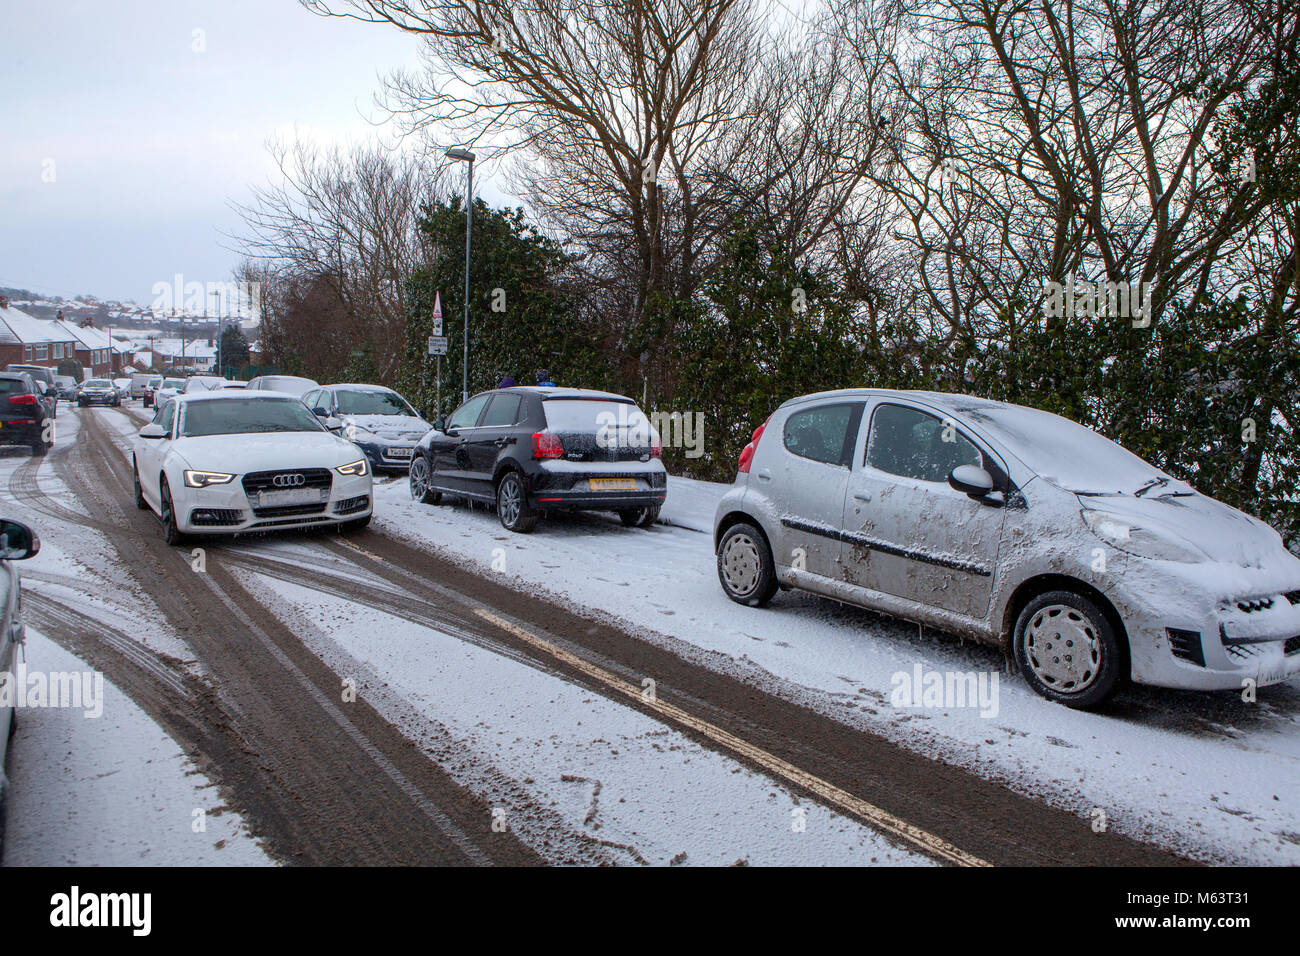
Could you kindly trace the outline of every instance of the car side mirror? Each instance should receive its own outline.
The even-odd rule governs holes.
[[[37,554],[40,549],[40,540],[33,530],[20,522],[8,520],[0,520],[0,560],[24,560]]]
[[[166,433],[162,427],[156,423],[149,423],[139,430],[138,437],[145,439],[161,439],[165,437]]]
[[[57,395],[57,388],[53,386],[46,385],[43,393],[47,396]]]
[[[317,406],[312,410],[317,417],[325,418],[329,418],[329,410],[322,406]]]
[[[445,431],[445,418],[437,418],[433,423],[432,427],[436,430],[441,432]]]
[[[973,498],[982,498],[990,494],[994,489],[993,477],[983,468],[972,465],[961,465],[951,471],[948,478],[948,482],[951,487]]]
[[[327,416],[324,421],[324,426],[330,431],[336,434],[340,434],[343,427],[342,421],[337,418]]]

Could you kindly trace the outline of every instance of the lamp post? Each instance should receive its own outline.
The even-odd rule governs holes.
[[[215,291],[210,294],[216,301],[215,309],[218,323],[217,328],[216,351],[217,375],[223,375],[221,368],[221,336],[222,332],[221,313],[221,300],[219,291]]]
[[[462,376],[462,402],[468,401],[468,340],[469,318],[469,282],[472,217],[472,179],[475,154],[467,150],[453,148],[446,151],[445,155],[454,160],[468,162],[466,213],[466,240],[464,294],[464,326]]]

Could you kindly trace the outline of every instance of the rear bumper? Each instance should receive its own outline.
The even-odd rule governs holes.
[[[9,445],[27,445],[42,439],[43,425],[39,421],[34,424],[12,424],[8,422],[0,422],[0,444]]]
[[[559,510],[627,510],[661,506],[666,498],[666,473],[660,461],[654,459],[646,462],[635,461],[623,463],[550,461],[540,463],[531,478],[527,496],[530,506],[538,511]],[[591,482],[610,481],[635,482],[636,488],[615,488],[600,490],[594,489]]]

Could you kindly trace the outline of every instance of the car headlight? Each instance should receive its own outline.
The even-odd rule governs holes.
[[[184,470],[184,482],[187,487],[198,488],[229,483],[233,478],[234,474],[197,470]]]
[[[1116,549],[1135,556],[1153,560],[1164,560],[1185,563],[1194,563],[1207,560],[1207,556],[1197,548],[1166,533],[1153,530],[1133,523],[1132,519],[1103,511],[1085,509],[1081,513],[1086,524],[1096,536]]]
[[[353,476],[364,476],[369,472],[367,460],[363,458],[357,461],[351,463],[336,467],[336,471],[342,475]]]

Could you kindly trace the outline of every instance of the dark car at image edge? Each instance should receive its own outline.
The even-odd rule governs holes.
[[[41,386],[24,371],[7,371],[0,374],[0,445],[24,445],[30,447],[34,455],[44,455],[52,445],[52,415],[48,410],[48,405],[39,394]]]

